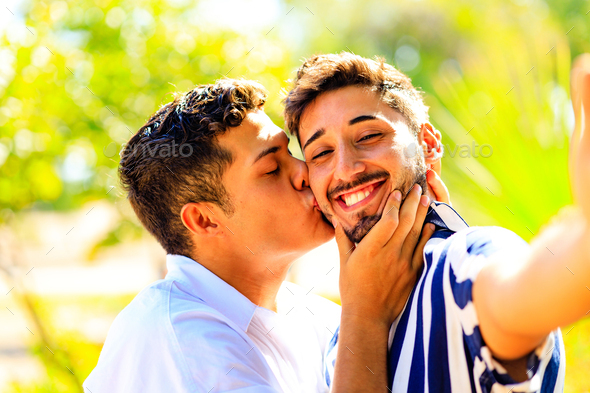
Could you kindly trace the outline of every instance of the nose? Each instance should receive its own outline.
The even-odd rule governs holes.
[[[291,181],[292,185],[295,190],[300,191],[310,187],[309,180],[309,174],[307,166],[305,162],[293,157],[289,157],[292,166],[291,173]]]
[[[356,177],[355,175],[362,172],[366,170],[364,163],[358,159],[350,149],[342,148],[335,151],[336,158],[334,172],[334,179],[342,181],[347,182],[351,180]]]

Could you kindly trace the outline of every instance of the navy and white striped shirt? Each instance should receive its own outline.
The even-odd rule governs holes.
[[[436,224],[436,230],[424,249],[424,269],[408,300],[404,309],[392,326],[389,339],[389,382],[392,392],[449,392],[508,393],[531,392],[550,393],[563,391],[565,372],[565,358],[562,338],[559,329],[551,333],[542,344],[528,358],[528,381],[518,383],[514,381],[500,363],[493,358],[480,333],[478,319],[472,300],[472,285],[478,273],[493,253],[503,250],[516,250],[529,245],[513,232],[497,227],[469,227],[453,208],[445,204],[436,202],[432,204],[425,221]],[[326,351],[326,382],[331,385],[337,351],[338,329]]]

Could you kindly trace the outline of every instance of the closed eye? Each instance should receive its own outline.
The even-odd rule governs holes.
[[[319,158],[331,152],[330,150],[325,150],[316,155],[312,157],[312,160]]]
[[[374,137],[380,136],[382,134],[369,134],[371,135],[367,135],[360,139],[359,142],[370,139]]]
[[[266,173],[267,175],[274,176],[278,175],[280,171],[280,167],[278,165],[277,168],[274,170],[270,172]]]

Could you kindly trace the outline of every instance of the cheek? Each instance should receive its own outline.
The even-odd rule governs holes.
[[[421,154],[421,147],[418,142],[416,138],[410,135],[404,135],[396,139],[396,143],[394,149],[399,156],[403,159],[410,161],[416,156]]]
[[[405,151],[407,147],[410,142],[403,140],[394,139],[390,145],[386,146],[387,153],[390,155],[401,156],[403,156]]]
[[[407,152],[407,145],[406,141],[399,141],[395,140],[390,144],[385,144],[374,151],[374,156],[375,162],[378,161],[382,164],[382,166],[391,170],[397,169],[401,166],[405,166],[405,162],[410,162]]]
[[[251,195],[253,210],[250,215],[259,222],[275,222],[278,220],[284,220],[289,218],[292,211],[297,211],[301,206],[301,202],[295,190],[287,183],[283,184],[276,184],[275,186],[262,189],[257,193]],[[286,208],[288,206],[291,208]]]
[[[325,199],[326,193],[326,183],[327,175],[317,168],[310,168],[308,173],[309,179],[309,186],[315,197],[319,201]]]
[[[326,218],[330,221],[331,221],[334,214],[332,207],[328,204],[327,203],[325,204],[320,204],[320,209]]]
[[[246,192],[242,192],[241,198],[237,202],[236,206],[239,211],[241,217],[245,220],[251,220],[254,222],[258,222],[263,221],[264,217],[275,207],[271,202],[273,196],[272,192],[267,194],[253,189],[252,191]]]

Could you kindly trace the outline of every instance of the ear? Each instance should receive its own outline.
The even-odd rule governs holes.
[[[203,203],[187,203],[182,208],[180,213],[182,221],[186,228],[190,230],[194,235],[203,236],[207,236],[216,235],[223,232],[221,229],[222,227],[215,216],[214,211]],[[214,210],[215,206],[211,206]]]
[[[424,154],[424,158],[428,169],[433,169],[440,177],[441,171],[441,160],[443,152],[443,149],[441,141],[442,137],[441,133],[429,123],[422,123],[418,136],[418,140]]]

